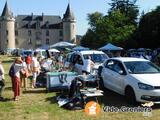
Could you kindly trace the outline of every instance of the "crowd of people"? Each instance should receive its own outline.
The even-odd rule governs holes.
[[[29,76],[33,76],[32,78],[32,82],[31,87],[33,88],[37,87],[35,86],[36,78],[37,76],[40,71],[40,65],[38,60],[37,59],[37,55],[35,52],[33,56],[28,55],[26,58],[25,56],[25,58],[21,56],[22,57],[17,57],[14,61],[10,67],[9,72],[8,72],[12,82],[11,81],[12,85],[12,89],[14,94],[14,99],[15,101],[19,100],[20,92],[21,94],[20,89],[22,87],[24,87],[25,90],[27,90],[27,79]],[[2,93],[3,90],[5,85],[4,78],[5,80],[4,75],[4,69],[0,61],[0,100],[3,100]]]
[[[74,64],[78,61],[83,61],[78,59],[77,59],[67,67],[65,66],[66,54],[65,54],[61,52],[51,57],[49,53],[47,57],[43,59],[39,58],[37,52],[34,52],[33,56],[29,55],[28,55],[25,57],[21,56],[16,58],[15,60],[10,67],[9,72],[8,72],[12,82],[12,88],[14,95],[14,99],[15,101],[19,100],[20,93],[20,88],[24,88],[25,91],[29,87],[28,84],[28,78],[31,78],[30,87],[32,88],[36,88],[36,83],[37,77],[42,70],[49,71],[62,71],[70,69],[70,70],[74,70]],[[91,60],[91,56],[87,56],[83,64],[84,64],[82,70],[82,74],[86,74],[84,75],[90,74],[92,69],[95,65],[95,63]],[[3,100],[2,93],[4,89],[5,85],[4,79],[5,81],[4,74],[5,72],[1,60],[0,62],[0,100]],[[157,64],[160,63],[160,56],[158,60]]]
[[[36,52],[32,55],[34,56],[27,55],[26,57],[22,56],[16,58],[10,67],[8,73],[10,77],[12,85],[12,90],[14,94],[14,99],[15,101],[19,100],[19,97],[21,92],[21,88],[24,88],[24,90],[27,90],[28,86],[29,88],[27,81],[29,81],[28,78],[29,76],[32,80],[31,81],[30,87],[32,88],[36,88],[36,81],[37,77],[39,74],[41,70],[41,68],[45,68],[46,69],[52,66],[57,66],[56,70],[57,69],[62,70],[62,69],[64,65],[64,61],[63,63],[64,57],[62,53],[58,54],[60,55],[54,56],[52,59],[49,55],[47,59],[43,59],[43,60],[38,58],[38,53]],[[0,100],[3,100],[2,93],[4,89],[5,85],[5,79],[4,77],[5,71],[3,67],[1,60],[0,63]],[[49,61],[51,62],[48,62]],[[6,72],[7,74],[7,71]]]

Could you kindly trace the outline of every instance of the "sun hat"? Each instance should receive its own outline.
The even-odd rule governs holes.
[[[21,58],[22,57],[17,57],[15,61],[17,63],[22,63],[23,62]]]

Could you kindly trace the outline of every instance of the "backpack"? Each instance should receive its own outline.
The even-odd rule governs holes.
[[[12,77],[13,77],[15,73],[14,70],[14,66],[13,64],[10,68],[9,72],[9,76]]]

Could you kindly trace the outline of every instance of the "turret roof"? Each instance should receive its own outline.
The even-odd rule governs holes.
[[[7,0],[6,2],[1,16],[12,17],[13,17],[13,16],[10,10],[9,11]]]
[[[75,18],[75,17],[72,11],[71,12],[70,4],[68,4],[66,11],[63,17],[63,19],[69,19],[74,20]]]

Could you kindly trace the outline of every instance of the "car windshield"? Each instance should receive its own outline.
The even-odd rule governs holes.
[[[23,54],[24,56],[31,55],[32,55],[32,51],[24,51]]]
[[[138,74],[153,73],[160,73],[160,68],[154,64],[148,61],[131,61],[129,62],[124,62],[125,65],[129,73],[134,74]]]
[[[107,55],[103,54],[86,54],[82,56],[84,56],[84,60],[85,59],[89,58],[87,57],[90,56],[92,61],[95,63],[100,63],[104,62],[104,60],[108,58]]]

